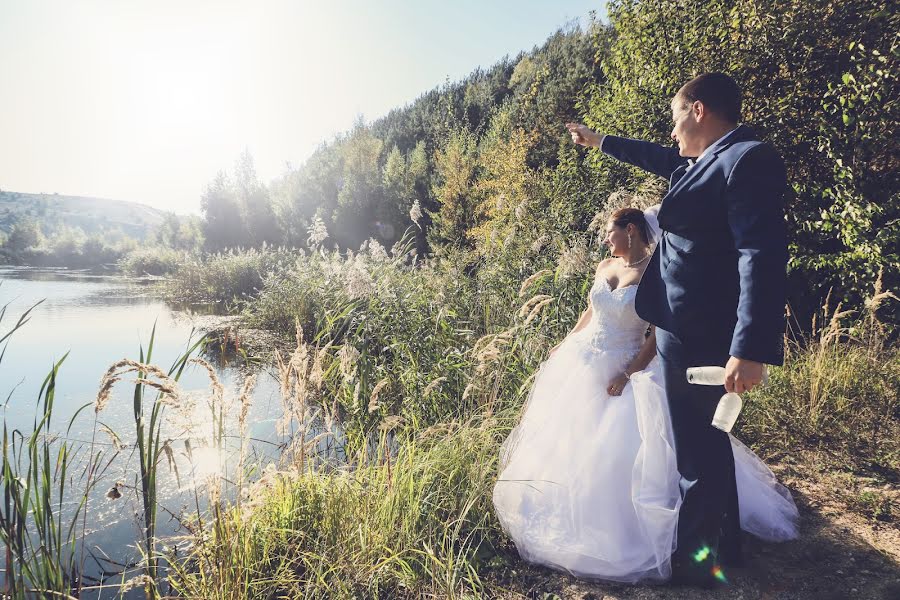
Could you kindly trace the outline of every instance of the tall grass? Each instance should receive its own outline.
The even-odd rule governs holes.
[[[535,267],[468,263],[464,254],[417,265],[401,247],[389,253],[370,247],[349,257],[321,251],[284,262],[264,280],[243,314],[252,324],[295,334],[293,351],[275,356],[284,410],[278,431],[284,436],[284,453],[276,464],[245,465],[246,423],[252,379],[244,382],[238,417],[226,410],[212,366],[190,356],[195,344],[166,372],[151,364],[154,336],[137,361],[119,361],[103,377],[96,413],[125,374],[137,374],[132,401],[140,472],[142,576],[131,581],[155,599],[166,585],[177,596],[203,598],[480,596],[497,592],[484,580],[496,545],[504,543],[490,503],[500,443],[515,420],[536,368],[548,349],[574,322],[584,302],[591,263],[569,248],[566,269],[534,263]],[[770,383],[749,397],[739,432],[747,442],[770,447],[823,446],[863,466],[898,470],[900,357],[876,317],[879,304],[893,299],[878,288],[862,315],[827,305],[809,333],[791,338],[784,367],[772,370]],[[177,378],[192,361],[210,371],[213,446],[223,453],[225,424],[236,417],[242,441],[238,469],[207,481],[205,503],[195,496],[195,516],[185,521],[187,555],[164,554],[156,533],[156,475],[167,446],[159,440],[162,410],[178,402]],[[55,511],[49,522],[45,506],[63,493],[46,441],[34,443],[40,452],[28,461],[40,468],[43,529],[34,529],[34,542],[13,548],[10,569],[21,585],[69,593],[76,584],[75,539]],[[21,490],[19,506],[4,513],[4,542],[27,529],[25,495],[34,486],[16,488],[19,468],[4,454],[5,489]],[[23,561],[41,552],[44,568],[40,573],[27,570]],[[52,376],[43,391],[45,408],[52,407]],[[35,440],[46,440],[46,423],[38,421]],[[223,285],[239,267],[214,283]],[[257,263],[257,255],[234,263]]]
[[[90,491],[90,483],[81,495],[75,494],[76,508],[68,510],[67,484],[75,453],[67,441],[56,441],[51,427],[59,368],[67,357],[63,356],[51,369],[40,388],[36,419],[29,433],[9,429],[5,421],[3,428],[2,473],[3,504],[0,508],[0,540],[5,548],[4,595],[11,598],[19,598],[72,589],[79,581],[76,546],[78,516]],[[13,326],[0,337],[0,364],[5,356],[11,336],[30,320],[32,312],[42,301],[24,312]],[[0,308],[0,324],[6,315],[9,303]],[[69,422],[69,428],[77,416],[79,409]]]
[[[888,330],[877,320],[877,311],[884,302],[897,300],[892,292],[882,291],[880,278],[863,311],[845,310],[840,303],[833,306],[827,301],[806,332],[795,325],[792,336],[786,339],[785,366],[772,370],[770,383],[750,395],[740,431],[757,444],[772,448],[807,447],[824,448],[859,466],[900,472],[900,350],[889,342]]]
[[[212,523],[209,534],[195,548],[189,560],[173,564],[172,586],[181,596],[206,598],[339,597],[413,597],[424,593],[450,598],[482,592],[484,585],[478,573],[500,535],[491,513],[490,493],[495,477],[498,444],[507,430],[496,418],[473,418],[468,421],[425,430],[398,443],[392,454],[359,452],[350,460],[352,465],[329,473],[312,469],[281,471],[269,469],[251,489],[250,501],[243,508],[231,507]]]

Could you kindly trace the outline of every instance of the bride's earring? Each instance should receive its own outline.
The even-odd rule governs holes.
[[[628,235],[628,248],[631,249],[632,247],[632,237],[630,233]]]

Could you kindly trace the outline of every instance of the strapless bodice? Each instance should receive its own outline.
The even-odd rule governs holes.
[[[590,291],[589,296],[593,314],[590,322],[585,328],[584,334],[595,349],[611,352],[619,351],[632,353],[637,351],[643,343],[647,325],[636,313],[634,303],[637,285],[633,285],[612,289],[604,276],[598,274]]]

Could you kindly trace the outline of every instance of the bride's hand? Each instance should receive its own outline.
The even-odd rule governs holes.
[[[614,378],[610,383],[607,389],[608,396],[620,396],[623,391],[625,386],[629,380],[624,374],[620,374]]]

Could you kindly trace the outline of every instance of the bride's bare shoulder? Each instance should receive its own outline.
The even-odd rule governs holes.
[[[610,268],[613,264],[616,258],[611,257],[601,260],[598,264],[594,275],[599,274]]]

